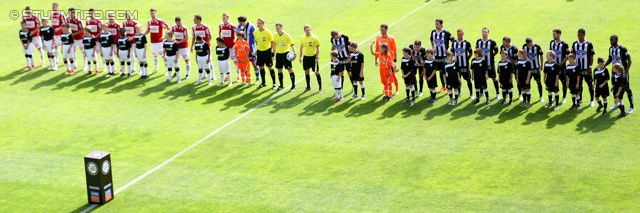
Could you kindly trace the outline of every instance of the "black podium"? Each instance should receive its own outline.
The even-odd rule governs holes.
[[[102,205],[108,202],[114,198],[114,192],[112,182],[112,177],[110,153],[106,152],[94,151],[84,157],[87,190],[88,202]]]

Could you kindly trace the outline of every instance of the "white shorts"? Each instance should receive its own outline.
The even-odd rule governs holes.
[[[61,46],[62,44],[61,40],[61,36],[59,35],[54,35],[54,41],[56,45],[57,46]]]
[[[225,74],[230,72],[230,65],[229,60],[224,60],[220,61],[219,59],[218,63],[218,67],[219,71],[221,74]]]
[[[75,48],[79,48],[80,50],[84,50],[83,40],[82,39],[80,40],[74,40],[73,47]]]
[[[176,59],[176,55],[172,56],[166,56],[166,67],[169,68],[179,68],[179,60],[174,60]]]
[[[32,55],[33,53],[34,46],[33,43],[30,43],[27,47],[27,49],[24,49],[23,47],[23,54],[28,55]]]
[[[236,61],[237,58],[235,50],[232,48],[228,48],[229,50],[229,57],[232,61]]]
[[[332,86],[336,89],[341,88],[341,83],[340,76],[336,75],[332,75],[331,77],[332,81]]]
[[[185,60],[189,60],[190,58],[190,53],[189,48],[180,48],[178,54]]]
[[[54,52],[53,47],[53,40],[48,40],[50,41],[44,41],[43,45],[45,49],[46,52],[48,53],[52,53]]]
[[[163,43],[151,43],[151,48],[152,56],[156,56],[160,55],[160,54],[163,50]]]
[[[118,53],[118,57],[121,62],[123,61],[125,62],[129,62],[130,60],[130,55],[128,50],[119,50]]]
[[[62,48],[63,54],[63,58],[75,58],[75,52],[72,45],[63,45]]]
[[[196,60],[197,62],[198,68],[201,69],[209,69],[208,62],[207,64],[208,57],[206,56],[197,56]]]
[[[113,60],[113,56],[111,55],[112,49],[111,51],[111,47],[101,47],[102,53],[102,58],[105,60]]]
[[[94,53],[94,49],[92,48],[90,49],[85,49],[84,52],[86,56],[86,61],[95,61],[96,59],[95,55],[93,55]]]
[[[137,57],[139,62],[146,62],[146,53],[145,48],[140,49],[136,48],[135,53],[136,51],[136,57]]]
[[[42,46],[41,36],[36,36],[32,37],[32,44],[33,44],[35,48],[41,48]]]

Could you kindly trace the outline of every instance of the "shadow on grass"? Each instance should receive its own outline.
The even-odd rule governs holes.
[[[488,117],[493,117],[499,115],[502,109],[505,109],[499,105],[498,106],[499,102],[498,100],[495,100],[495,104],[493,101],[490,105],[486,105],[486,101],[482,104],[486,106],[484,106],[478,110],[477,114],[478,116],[474,119],[477,120],[483,120]]]
[[[344,111],[354,105],[356,100],[360,100],[358,99],[353,99],[347,98],[349,99],[344,99],[343,102],[340,102],[334,103],[330,101],[328,100],[330,99],[325,99],[326,101],[324,102],[328,101],[334,105],[334,107],[332,107],[326,110],[326,112],[322,115],[329,115],[333,113],[339,113]]]
[[[176,83],[175,81],[170,83],[166,82],[162,82],[166,85],[164,86],[169,86],[173,84],[178,84],[177,87],[165,92],[159,99],[164,99],[175,100],[181,97],[184,97],[191,93],[195,93],[195,85],[191,83],[186,82]]]
[[[469,101],[472,99],[468,98],[461,101],[459,101],[457,106],[451,106],[457,110],[450,112],[451,116],[450,120],[455,120],[459,119],[463,117],[467,117],[476,114],[479,108],[481,107],[480,104],[471,104],[473,103],[468,104],[464,104],[464,103]]]
[[[218,101],[227,100],[241,92],[241,88],[237,86],[227,87],[228,86],[220,87],[215,87],[215,85],[211,92],[208,99],[204,102],[201,104],[212,104],[218,102]],[[208,88],[205,92],[209,91]]]
[[[288,109],[295,106],[299,104],[304,100],[308,98],[308,96],[302,98],[302,95],[305,93],[298,93],[298,94],[292,97],[287,100],[282,101],[278,102],[276,101],[272,101],[273,105],[273,109],[269,112],[272,113],[276,113],[281,110],[286,109]],[[289,92],[284,92],[287,93]],[[286,94],[281,94],[284,95]]]
[[[95,204],[91,204],[87,203],[71,211],[68,212],[73,213],[88,212],[92,212],[100,208],[103,205]],[[84,210],[94,205],[96,206],[91,209],[92,210],[86,211]]]
[[[401,113],[402,117],[405,118],[410,117],[416,115],[422,114],[422,112],[426,109],[433,108],[434,104],[428,102],[429,98],[419,98],[414,105],[409,107]]]
[[[553,108],[548,108],[540,107],[534,112],[532,112],[528,113],[525,117],[525,121],[521,124],[524,125],[529,125],[536,122],[540,122],[545,120],[549,118],[550,117],[549,114],[550,113],[554,111]]]
[[[595,133],[602,132],[611,128],[618,119],[615,115],[615,113],[610,112],[606,115],[602,115],[598,112],[596,112],[585,119],[584,119],[577,123],[576,131],[582,134],[591,133],[589,132]],[[617,111],[612,111],[615,112]]]
[[[379,95],[374,97],[368,97],[370,98],[367,102],[356,105],[349,110],[345,115],[345,117],[358,117],[369,114],[373,112],[378,108],[386,103],[388,101],[385,101],[381,100],[382,96],[382,94]],[[331,103],[330,100],[329,103]]]
[[[51,86],[55,85],[60,82],[60,81],[66,77],[64,74],[56,74],[51,78],[47,80],[41,81],[35,84],[31,89],[32,90],[36,90],[42,87]]]
[[[573,121],[578,115],[584,111],[584,110],[575,111],[575,110],[568,109],[564,109],[564,110],[565,111],[560,114],[550,118],[547,121],[547,126],[546,124],[547,129],[551,129],[557,125],[561,125],[569,123]]]
[[[389,103],[386,105],[391,104],[379,115],[381,116],[376,119],[380,120],[384,120],[383,119],[395,117],[400,112],[405,110],[410,107],[409,103],[407,101],[406,104],[403,100],[405,99],[402,99],[398,98],[391,101],[393,103]]]
[[[334,104],[335,103],[332,103],[331,99],[324,99],[320,100],[317,100],[307,105],[303,108],[303,112],[299,113],[298,116],[312,116],[318,113],[321,113],[326,111],[330,106]]]
[[[52,88],[52,90],[59,90],[69,86],[76,85],[85,80],[90,79],[83,76],[79,76],[67,75],[63,73],[62,73],[58,75],[65,76],[65,78],[71,78],[71,80],[64,82],[58,83],[55,88]]]
[[[12,72],[7,75],[3,76],[0,76],[0,81],[7,81],[17,77],[21,75],[29,73],[29,71],[28,71],[23,68],[19,69],[18,69]]]
[[[36,79],[42,76],[51,71],[49,71],[43,68],[38,68],[34,70],[25,71],[27,70],[23,71],[28,73],[25,75],[20,76],[20,77],[10,84],[11,86],[16,85],[16,84],[25,82]]]
[[[502,105],[503,107],[501,111],[502,111],[499,116],[498,114],[498,119],[495,123],[499,124],[504,123],[509,120],[519,117],[526,111],[526,108],[520,106],[514,102],[513,104],[509,105]],[[508,110],[504,110],[505,108],[513,106],[512,108]]]
[[[95,86],[102,81],[107,79],[106,77],[94,76],[79,76],[75,78],[77,78],[92,79],[76,85],[76,87],[71,91],[77,91],[82,89],[94,87]],[[76,75],[78,75],[77,73]]]
[[[442,116],[451,113],[452,111],[456,106],[452,106],[447,104],[449,100],[447,95],[435,101],[437,102],[433,104],[439,104],[440,106],[432,109],[427,112],[424,120],[430,120],[436,117],[437,116]]]
[[[110,91],[109,91],[104,94],[116,94],[126,90],[131,90],[144,87],[147,86],[147,83],[151,82],[158,78],[160,78],[160,75],[156,75],[154,76],[144,80],[140,79],[137,77],[132,80],[122,84],[112,87]]]

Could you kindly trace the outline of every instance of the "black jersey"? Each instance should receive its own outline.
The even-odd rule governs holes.
[[[438,31],[434,29],[431,33],[430,36],[430,40],[432,43],[434,51],[435,49],[435,54],[433,54],[437,57],[445,57],[447,49],[449,49],[449,44],[452,39],[451,33],[443,28],[439,33]]]
[[[109,33],[101,33],[99,38],[101,46],[101,47],[106,48],[111,47],[115,42],[112,35]]]
[[[134,35],[135,41],[135,47],[138,49],[143,49],[147,43],[146,35],[144,34],[136,34]]]
[[[600,68],[596,67],[596,68],[593,73],[594,75],[595,85],[597,86],[601,84],[606,81],[608,81],[610,77],[608,69],[606,67]]]
[[[223,44],[221,45],[223,46],[216,46],[216,50],[217,60],[221,61],[228,60],[230,55],[228,47]]]
[[[205,57],[209,55],[210,51],[209,45],[205,42],[201,43],[196,43],[194,48],[198,57]]]
[[[129,50],[131,47],[131,43],[128,39],[127,37],[123,38],[119,38],[117,42],[118,49],[121,50]]]
[[[561,74],[560,72],[560,68],[559,64],[555,63],[557,62],[555,61],[551,62],[545,62],[544,67],[544,71],[546,74],[547,75],[546,84],[554,84],[557,76]]]
[[[533,46],[529,47],[528,45],[524,44],[522,48],[525,50],[527,59],[528,59],[531,65],[530,69],[540,69],[540,63],[539,56],[543,55],[543,52],[541,48],[538,44],[533,44]]]
[[[613,92],[614,92],[614,94],[618,92],[618,88],[623,88],[624,91],[628,86],[628,84],[627,79],[620,74],[614,74],[612,77],[612,84],[614,87],[615,88]]]
[[[337,39],[335,38],[331,38],[331,43],[332,45],[338,53],[338,59],[341,60],[345,60],[348,58],[349,54],[348,46],[350,43],[349,38],[347,35],[341,34]]]
[[[497,43],[494,40],[490,39],[486,40],[486,41],[482,39],[478,39],[476,43],[476,48],[480,48],[482,50],[485,64],[488,68],[486,69],[488,69],[492,68],[495,63],[495,55],[498,51]]]
[[[29,31],[28,30],[26,31],[20,30],[19,32],[19,36],[22,43],[22,44],[26,44],[32,42],[32,37]]]
[[[630,58],[627,48],[619,44],[618,45],[617,47],[611,46],[609,50],[609,59],[610,59],[612,63],[620,63],[626,70],[628,63],[628,61]]]
[[[572,64],[567,65],[565,70],[566,72],[566,76],[569,78],[570,84],[574,84],[576,83],[578,78],[580,75],[580,73],[578,69],[578,64],[576,63]]]
[[[95,39],[93,37],[89,36],[85,36],[84,38],[83,36],[83,45],[85,50],[88,49],[93,49],[96,45]]]
[[[518,51],[518,49],[515,45],[511,45],[510,47],[501,46],[501,51],[507,51],[508,56],[509,60],[510,60],[515,63],[518,59],[517,55]]]
[[[404,75],[408,74],[415,75],[414,69],[415,63],[411,57],[410,55],[408,58],[404,58],[404,56],[401,61],[401,67],[403,74]]]
[[[424,62],[426,55],[426,49],[423,47],[422,46],[416,51],[413,44],[409,45],[409,47],[411,49],[411,53],[412,59],[415,63],[415,67],[421,67]]]
[[[179,50],[178,45],[175,41],[166,41],[163,43],[163,47],[165,51],[165,56],[175,56],[178,50]]]
[[[498,68],[497,69],[500,76],[500,79],[506,79],[510,78],[510,74],[515,74],[515,70],[512,62],[508,60],[504,61],[500,61],[498,64]],[[502,83],[502,80],[501,81]]]
[[[587,70],[589,66],[589,60],[588,62],[589,57],[594,55],[595,54],[593,46],[591,42],[585,40],[584,42],[580,43],[579,41],[575,41],[572,46],[573,47],[572,51],[575,55],[578,66],[577,68],[580,70]]]
[[[523,78],[527,76],[528,72],[532,69],[531,66],[531,61],[527,59],[519,59],[517,62],[517,66],[516,68],[518,72],[518,76]]]
[[[71,33],[64,33],[62,34],[61,35],[61,43],[64,45],[71,45],[75,42],[74,41],[73,37]]]
[[[452,43],[451,50],[454,54],[456,58],[458,68],[468,68],[468,62],[472,53],[472,50],[471,43],[466,40],[459,41],[455,39]]]
[[[549,49],[555,52],[554,60],[557,62],[562,69],[566,64],[564,63],[563,62],[570,52],[570,48],[568,44],[564,41],[562,39],[559,43],[555,40],[551,40],[550,42]]]
[[[338,74],[344,70],[341,70],[341,68],[345,66],[338,66],[340,65],[340,61],[338,60],[334,61],[331,61],[331,70],[330,75],[340,75]]]
[[[436,68],[435,61],[434,59],[425,59],[424,63],[425,73],[425,77],[427,77],[431,76],[432,73],[435,72]]]
[[[472,61],[471,69],[473,70],[473,74],[476,76],[480,75],[483,76],[486,74],[487,66],[487,65],[484,58],[474,58]]]
[[[444,69],[445,71],[445,75],[447,79],[453,79],[453,78],[457,79],[458,75],[458,68],[456,64],[456,62],[455,60],[451,62],[447,62],[445,61]]]
[[[43,26],[41,27],[40,28],[40,34],[42,37],[44,41],[49,41],[53,39],[55,32],[53,28],[54,27],[48,26]]]
[[[364,55],[362,52],[358,51],[356,52],[352,52],[350,53],[351,59],[351,71],[354,73],[360,73],[361,71],[362,64],[364,63]]]

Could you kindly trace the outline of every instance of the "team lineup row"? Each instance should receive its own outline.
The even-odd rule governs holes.
[[[546,85],[549,103],[544,107],[552,107],[551,101],[555,100],[555,109],[559,108],[559,86],[563,92],[562,103],[566,102],[566,90],[570,89],[573,101],[571,109],[581,109],[583,86],[586,82],[590,98],[590,106],[594,107],[594,95],[599,103],[598,111],[607,107],[608,84],[611,79],[615,104],[612,109],[621,108],[620,117],[633,112],[633,95],[628,83],[631,58],[626,48],[618,43],[618,36],[611,35],[609,56],[592,71],[595,54],[592,43],[585,39],[585,29],[578,30],[578,40],[570,46],[560,38],[562,31],[558,29],[553,30],[553,39],[550,43],[546,61],[541,47],[528,37],[521,50],[512,45],[509,37],[505,35],[499,50],[496,42],[489,38],[489,29],[482,28],[482,38],[477,40],[475,52],[470,42],[464,39],[464,30],[458,29],[456,38],[443,28],[443,21],[437,18],[434,30],[430,33],[431,49],[426,49],[419,40],[402,49],[401,69],[407,92],[406,102],[415,103],[416,91],[421,97],[425,80],[431,94],[430,102],[434,103],[438,76],[442,87],[439,92],[447,91],[451,105],[456,105],[460,92],[461,79],[466,80],[470,95],[478,104],[480,97],[485,96],[489,105],[487,80],[492,79],[496,93],[496,98],[504,104],[512,104],[512,82],[514,77],[523,107],[529,107],[531,98],[530,79],[536,80],[541,103],[545,101],[542,95],[542,80]],[[190,54],[195,48],[199,74],[196,84],[207,78],[210,84],[217,78],[212,72],[210,41],[213,37],[207,25],[203,24],[201,15],[195,15],[190,51],[188,39],[189,34],[180,17],[175,18],[176,24],[170,28],[163,20],[156,17],[156,10],[151,8],[146,32],[142,32],[140,25],[128,13],[121,27],[113,14],[108,14],[109,21],[104,24],[94,16],[92,8],[84,28],[82,20],[75,17],[74,9],[70,7],[68,19],[58,11],[58,6],[55,2],[52,6],[50,26],[47,19],[40,19],[31,13],[30,7],[25,8],[20,36],[27,62],[27,69],[33,69],[33,49],[37,47],[44,67],[43,45],[48,55],[52,70],[57,69],[59,46],[69,74],[74,74],[76,69],[75,50],[80,49],[83,53],[86,73],[92,74],[91,67],[93,62],[95,75],[99,74],[96,54],[100,55],[108,77],[115,75],[114,54],[120,59],[120,76],[131,76],[135,69],[134,59],[138,60],[141,78],[145,78],[158,71],[158,57],[163,56],[167,70],[167,82],[175,76],[181,82],[178,58],[182,57],[186,63],[187,79],[190,71]],[[265,66],[269,69],[274,91],[284,89],[282,69],[288,70],[292,84],[291,92],[295,90],[295,76],[291,64],[297,55],[293,40],[280,23],[276,24],[276,35],[265,28],[265,20],[257,19],[258,29],[243,16],[238,17],[237,27],[229,23],[229,15],[223,13],[215,48],[221,85],[228,80],[231,87],[230,61],[236,65],[237,82],[251,86],[250,66],[254,68],[256,82],[260,82],[258,89],[266,86]],[[344,80],[342,71],[347,70],[349,81],[354,86],[352,99],[358,97],[358,85],[364,100],[364,56],[358,49],[358,44],[349,41],[349,37],[333,29],[331,33],[331,78],[335,93],[334,102],[341,101]],[[384,88],[384,100],[391,100],[393,95],[392,84],[398,91],[396,43],[394,37],[387,33],[388,26],[384,24],[379,27],[381,33],[371,45],[371,52],[376,58],[375,63],[380,69],[380,78]],[[310,69],[316,76],[320,93],[322,86],[318,63],[320,44],[318,37],[311,33],[311,26],[305,25],[305,34],[300,38],[299,60],[305,70],[306,92],[310,90]],[[154,71],[147,73],[147,34],[150,34],[150,42],[154,65]],[[630,103],[630,109],[625,113],[622,95],[626,92]],[[606,67],[612,63],[621,65],[613,67],[614,75],[609,76]],[[501,57],[496,71],[495,56],[499,53]],[[274,62],[278,73],[279,87],[276,83],[276,73],[272,66]],[[475,82],[475,96],[473,95],[472,82]]]

